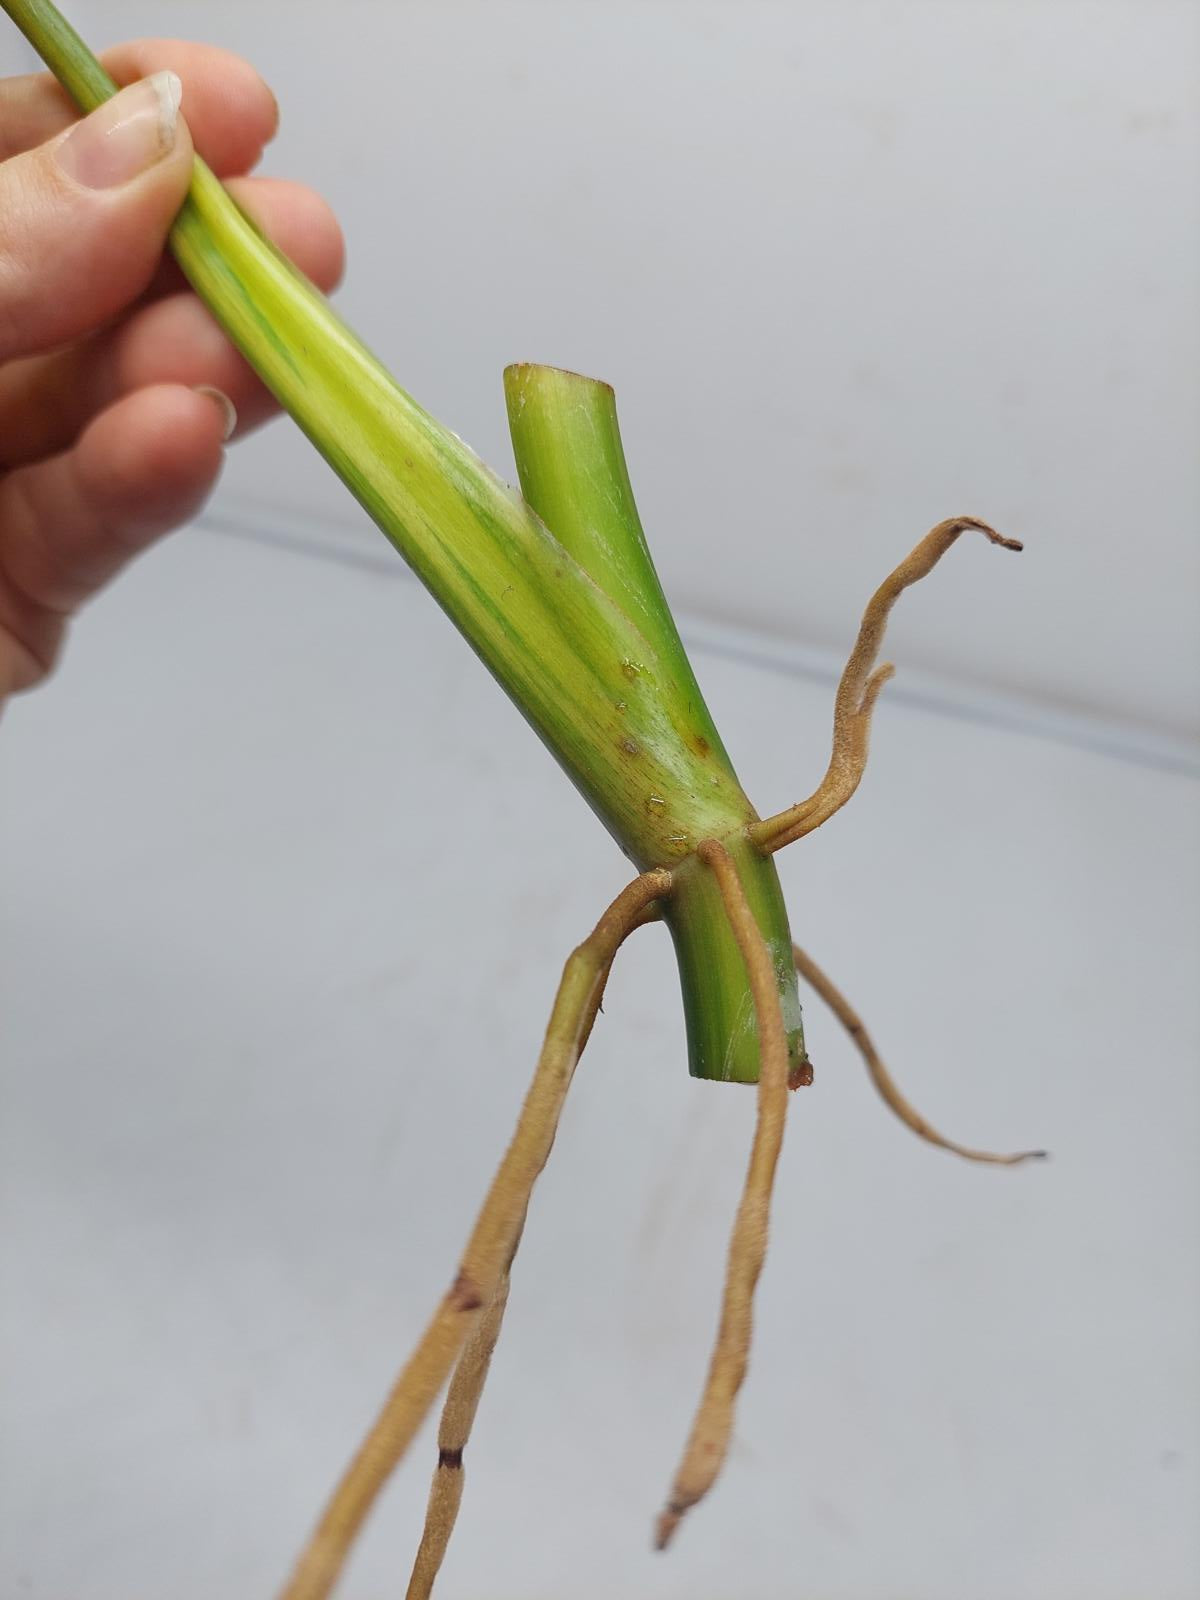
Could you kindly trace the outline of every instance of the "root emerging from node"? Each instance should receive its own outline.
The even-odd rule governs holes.
[[[789,1096],[787,1039],[773,962],[726,849],[711,839],[698,846],[697,854],[714,872],[747,972],[753,996],[760,1043],[760,1072],[757,1093],[757,1119],[745,1185],[732,1232],[718,1332],[700,1405],[665,1507],[655,1524],[655,1548],[666,1548],[684,1514],[709,1491],[723,1464],[732,1430],[735,1400],[746,1372],[752,1330],[753,1294],[765,1259],[771,1194],[784,1131]]]
[[[510,1144],[490,1188],[462,1258],[461,1269],[391,1391],[378,1418],[345,1473],[281,1595],[281,1600],[325,1600],[339,1575],[354,1539],[382,1488],[403,1455],[479,1321],[482,1308],[490,1307],[514,1254],[533,1187],[549,1155],[572,1075],[598,1006],[604,982],[618,947],[656,901],[671,893],[671,873],[661,870],[646,872],[627,887],[608,908],[589,937],[567,959],[539,1059]]]
[[[963,532],[977,529],[993,544],[1020,552],[1022,544],[999,534],[986,523],[971,517],[956,517],[936,525],[878,589],[866,608],[855,644],[841,678],[835,702],[832,754],[824,778],[815,792],[805,800],[757,824],[751,831],[752,840],[765,852],[775,852],[818,828],[849,800],[860,783],[867,763],[871,718],[878,695],[895,670],[891,664],[875,667],[890,611],[903,591],[927,575]]]
[[[452,1284],[337,1487],[279,1600],[327,1600],[361,1526],[449,1376],[450,1382],[438,1434],[438,1453],[423,1533],[407,1591],[407,1600],[429,1600],[454,1527],[463,1493],[463,1459],[506,1309],[512,1269],[534,1185],[549,1156],[574,1070],[592,1029],[615,954],[631,931],[657,916],[674,883],[669,870],[644,872],[619,895],[565,965],[538,1062],[511,1142],[490,1187]],[[757,1022],[760,1056],[755,1128],[745,1184],[731,1233],[718,1329],[701,1399],[669,1496],[655,1527],[655,1547],[666,1548],[685,1513],[708,1493],[727,1455],[736,1401],[747,1367],[753,1320],[753,1297],[765,1258],[771,1195],[783,1138],[790,1088],[811,1081],[811,1068],[803,1062],[789,1082],[787,1037],[774,963],[725,845],[706,838],[695,853],[713,874],[746,970]],[[868,605],[836,695],[831,758],[820,786],[807,800],[747,828],[748,838],[766,855],[814,831],[852,797],[865,771],[873,706],[894,668],[875,665],[890,611],[902,592],[929,572],[964,531],[975,530],[1005,549],[1023,548],[972,517],[959,517],[937,525],[878,589]],[[939,1134],[900,1093],[853,1008],[798,946],[793,952],[797,971],[827,1003],[857,1044],[879,1096],[922,1139],[971,1161],[1010,1166],[1045,1155],[1042,1150],[1000,1155],[965,1147]]]
[[[406,1600],[428,1600],[443,1562],[457,1518],[465,1484],[464,1455],[502,1325],[511,1283],[511,1272],[525,1218],[513,1246],[513,1252],[493,1296],[483,1311],[453,1373],[439,1426],[438,1451],[422,1535],[406,1594]],[[604,967],[580,1026],[578,1054],[582,1055],[599,1012],[615,952],[615,947]],[[626,935],[660,915],[657,901],[645,905],[629,922]]]
[[[850,1036],[861,1054],[873,1084],[883,1101],[901,1121],[923,1140],[972,1162],[1008,1166],[1046,1157],[1046,1150],[1033,1150],[1008,1154],[998,1154],[967,1147],[943,1136],[916,1109],[901,1092],[879,1055],[862,1021],[845,998],[824,973],[800,947],[793,945],[793,955],[798,973],[815,991],[832,1011]]]

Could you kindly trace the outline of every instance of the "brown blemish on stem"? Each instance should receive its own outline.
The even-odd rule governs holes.
[[[789,1073],[788,1086],[790,1090],[811,1086],[814,1080],[814,1072],[811,1060],[807,1056],[803,1059],[794,1064]]]

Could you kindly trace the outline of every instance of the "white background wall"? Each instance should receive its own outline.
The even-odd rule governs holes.
[[[413,393],[502,469],[510,460],[499,379],[505,362],[544,360],[609,378],[618,390],[636,490],[670,591],[688,610],[842,648],[870,576],[934,521],[966,509],[1029,542],[1020,612],[1011,610],[1009,577],[974,551],[898,624],[907,661],[1165,728],[1199,734],[1200,310],[1194,288],[1200,268],[1200,8],[1161,0],[720,0],[338,0],[73,0],[70,10],[97,44],[145,31],[199,35],[244,49],[276,86],[284,123],[266,168],[317,182],[344,216],[351,255],[344,311]],[[357,511],[296,438],[283,431],[231,467],[228,493],[355,520]]]
[[[397,562],[351,567],[196,530],[146,562],[83,622],[60,680],[8,713],[0,746],[5,1173],[10,1218],[3,1290],[6,1399],[0,1593],[86,1600],[268,1596],[450,1272],[529,1072],[562,959],[624,879],[626,867],[528,731]],[[960,1138],[1054,1151],[1039,1169],[975,1170],[920,1144],[877,1106],[851,1049],[815,1005],[807,1007],[817,1084],[794,1101],[753,1361],[728,1471],[664,1558],[648,1542],[702,1378],[752,1111],[750,1094],[687,1079],[673,961],[661,930],[643,932],[622,960],[523,1244],[509,1322],[480,1420],[445,1600],[596,1600],[618,1593],[683,1600],[794,1600],[797,1595],[964,1600],[1191,1600],[1200,1578],[1196,1507],[1200,1456],[1200,1121],[1197,783],[1040,739],[884,703],[869,778],[852,808],[782,863],[796,933],[846,986],[920,1106]],[[810,784],[825,757],[829,688],[704,653],[698,670],[752,794],[771,804]],[[427,1433],[372,1525],[347,1597],[397,1595],[419,1524],[433,1444]]]
[[[891,645],[903,677],[881,712],[870,776],[853,807],[783,864],[796,932],[852,994],[914,1099],[951,1134],[1004,1146],[1046,1143],[1055,1159],[1039,1170],[975,1171],[918,1144],[876,1106],[853,1054],[814,1003],[806,1013],[818,1082],[794,1103],[753,1362],[727,1473],[663,1558],[647,1542],[702,1377],[750,1120],[750,1096],[688,1081],[669,949],[652,929],[625,956],[537,1202],[479,1430],[444,1600],[860,1597],[864,1600],[1185,1600],[1200,1587],[1200,1255],[1197,791],[1185,731],[1194,687],[1194,139],[1185,120],[1192,10],[1168,5],[598,6],[87,4],[72,8],[98,40],[152,27],[243,43],[276,81],[286,120],[272,168],[312,175],[336,197],[351,236],[350,314],[419,396],[503,467],[499,366],[516,355],[559,360],[617,380],[636,485],[669,588],[690,611],[784,635],[843,648],[869,588],[930,520],[968,505],[1030,540],[1020,564],[966,547],[901,611]],[[7,714],[0,739],[0,1045],[4,1060],[0,1594],[86,1600],[269,1595],[443,1283],[512,1119],[563,955],[622,881],[623,862],[431,605],[282,428],[240,451],[217,516],[147,560],[82,622],[59,680]],[[749,789],[765,807],[812,784],[827,748],[829,685],[702,649],[696,665]],[[374,1519],[346,1596],[399,1593],[424,1502],[428,1436]],[[1106,741],[1135,752],[1165,731],[1175,771],[1084,749],[1096,730],[1061,718],[1079,704],[1136,723]],[[964,708],[954,719],[904,700],[906,681]],[[1010,693],[999,728],[971,683]]]

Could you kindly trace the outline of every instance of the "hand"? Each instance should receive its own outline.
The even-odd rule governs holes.
[[[82,121],[48,74],[0,81],[0,582],[0,696],[35,684],[50,672],[71,613],[148,543],[196,514],[219,475],[225,442],[263,421],[274,408],[270,397],[163,254],[167,232],[187,189],[194,146],[286,253],[324,290],[334,286],[342,269],[342,239],[330,211],[313,192],[290,183],[245,177],[276,130],[277,108],[271,92],[248,64],[221,50],[158,39],[116,47],[103,58],[110,74],[127,89]]]

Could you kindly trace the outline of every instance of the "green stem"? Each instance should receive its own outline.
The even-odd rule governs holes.
[[[507,369],[505,376],[510,428],[523,494],[555,535],[606,593],[632,615],[672,669],[671,693],[689,706],[691,736],[713,777],[742,790],[694,676],[655,571],[637,510],[622,448],[613,389],[604,383],[555,368],[526,364]],[[690,1072],[700,1078],[756,1082],[759,1068],[758,1026],[745,966],[713,875],[693,859],[675,869],[675,891],[662,909],[675,944],[688,1034]],[[790,1068],[805,1059],[798,992],[786,909],[774,862],[750,845],[743,828],[722,837],[775,966],[788,1038]],[[675,796],[657,798],[668,818],[675,816]]]
[[[581,566],[637,626],[671,668],[673,695],[687,701],[692,715],[692,738],[703,756],[712,758],[713,767],[733,779],[733,769],[695,678],[655,568],[634,500],[618,424],[615,392],[608,383],[558,368],[524,362],[507,368],[504,377],[510,432],[523,495]]]
[[[117,85],[55,6],[44,0],[0,0],[5,10],[83,112],[88,113],[117,92]]]
[[[759,1077],[760,1050],[757,1017],[744,963],[713,875],[695,856],[675,870],[675,892],[662,910],[674,942],[687,1030],[690,1073],[696,1078],[756,1084]],[[762,856],[742,831],[722,839],[774,965],[788,1047],[789,1076],[807,1061],[800,1004],[787,912],[778,875],[771,858]]]

